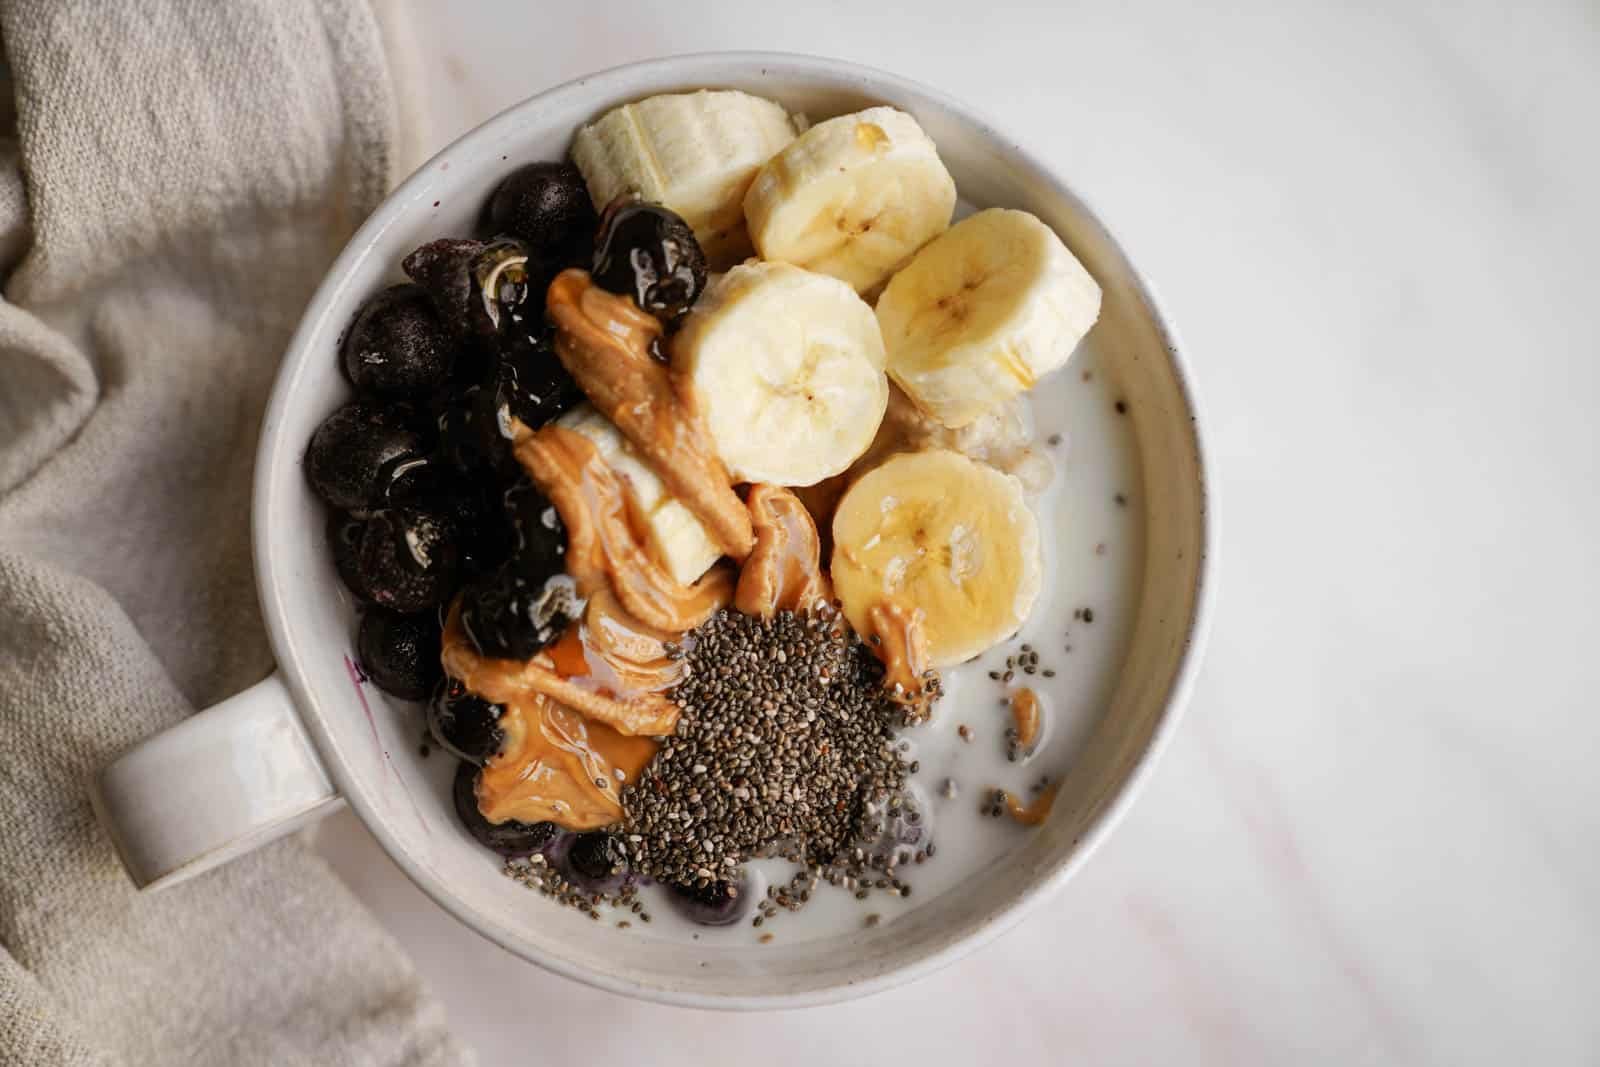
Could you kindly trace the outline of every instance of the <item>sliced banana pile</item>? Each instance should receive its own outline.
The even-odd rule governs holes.
[[[773,102],[735,90],[656,96],[615,109],[577,132],[572,153],[597,207],[630,192],[682,214],[714,264],[737,264],[713,279],[669,344],[679,394],[703,421],[734,480],[820,489],[807,500],[839,501],[831,516],[833,583],[852,626],[869,634],[873,609],[891,602],[918,616],[935,667],[961,662],[1005,639],[1025,621],[1042,585],[1039,528],[1018,477],[1030,452],[1020,434],[1022,396],[1067,361],[1099,316],[1101,288],[1048,225],[1027,212],[991,207],[954,224],[956,185],[931,139],[911,114],[879,106],[812,125]],[[715,562],[717,549],[702,527],[599,414],[580,410],[562,420],[595,442],[628,484],[639,522],[673,576],[691,582]],[[923,432],[898,434],[884,420],[891,386],[915,411]],[[1016,428],[1002,449],[956,449],[963,440],[995,437],[992,425]]]

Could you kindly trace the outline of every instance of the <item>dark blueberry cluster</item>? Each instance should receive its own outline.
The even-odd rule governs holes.
[[[622,841],[604,832],[574,835],[549,824],[489,823],[480,813],[474,794],[480,766],[503,745],[502,709],[443,675],[439,664],[442,621],[459,596],[463,629],[482,656],[526,660],[559,636],[575,616],[575,595],[565,571],[566,531],[556,510],[516,463],[511,446],[513,419],[537,430],[584,399],[556,353],[544,310],[545,291],[556,274],[572,266],[589,269],[599,286],[630,297],[670,328],[684,315],[706,285],[705,259],[687,224],[665,207],[622,199],[598,217],[577,168],[565,163],[529,163],[505,177],[484,207],[482,232],[471,237],[437,239],[415,249],[401,263],[407,281],[380,290],[361,308],[340,342],[339,360],[355,395],[326,418],[309,440],[304,466],[311,488],[331,508],[326,532],[337,574],[363,607],[355,648],[366,676],[388,694],[424,703],[428,730],[437,744],[459,760],[453,798],[464,825],[482,843],[507,857],[544,856],[574,884],[605,891],[633,883]]]
[[[367,676],[393,696],[425,700],[439,683],[438,651],[441,616],[457,593],[467,589],[466,605],[483,654],[526,658],[559,633],[563,590],[565,531],[554,508],[519,471],[510,451],[513,418],[536,429],[577,404],[583,396],[555,355],[543,312],[544,290],[554,274],[568,266],[589,266],[597,221],[579,174],[570,165],[535,164],[512,173],[495,193],[486,213],[488,236],[435,240],[413,251],[402,264],[411,281],[382,289],[362,307],[340,343],[340,362],[356,396],[330,414],[313,435],[304,458],[308,481],[333,511],[328,530],[338,576],[366,608],[356,647]]]

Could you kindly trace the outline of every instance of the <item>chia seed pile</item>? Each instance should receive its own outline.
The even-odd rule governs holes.
[[[922,862],[934,849],[924,838],[922,807],[909,791],[908,777],[919,768],[897,747],[894,730],[920,718],[882,687],[883,666],[830,605],[810,615],[780,613],[770,620],[723,610],[698,629],[684,651],[687,675],[671,696],[682,710],[678,725],[639,780],[621,798],[628,817],[622,833],[634,871],[658,882],[701,887],[735,879],[746,859],[779,856],[805,867],[787,887],[770,889],[756,916],[755,926],[782,907],[798,909],[820,878],[864,896],[870,888],[907,896],[911,890],[894,875],[898,863]]]

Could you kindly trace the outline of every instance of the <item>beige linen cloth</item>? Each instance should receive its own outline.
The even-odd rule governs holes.
[[[367,0],[0,0],[0,32],[10,83],[0,86],[0,402],[0,1064],[437,1064],[463,1059],[406,959],[329,871],[297,841],[284,841],[166,893],[137,895],[92,816],[85,785],[98,766],[136,741],[262,678],[272,667],[253,591],[247,523],[254,445],[268,385],[300,312],[332,257],[399,174],[401,115],[384,26]]]

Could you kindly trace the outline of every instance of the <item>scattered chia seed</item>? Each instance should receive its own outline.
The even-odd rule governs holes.
[[[958,786],[956,782],[953,778],[945,778],[942,788],[942,794],[947,799],[955,799],[958,794]]]
[[[1119,507],[1125,507],[1127,503],[1127,498],[1123,493],[1119,492],[1114,495],[1114,503]]]
[[[871,928],[878,926],[881,921],[881,915],[878,913],[869,913],[864,919],[864,927]]]
[[[1062,436],[1058,433],[1052,434],[1047,437],[1047,444],[1053,447],[1061,444]]]
[[[577,888],[549,864],[543,855],[536,854],[528,858],[507,860],[502,867],[502,874],[566,907],[571,907],[595,920],[600,920],[599,905],[604,904],[615,909],[637,913],[641,908],[636,898],[638,887],[630,882],[611,893],[594,893]],[[616,925],[625,929],[629,924],[624,920]]]
[[[1052,678],[1056,676],[1056,672],[1052,669],[1047,668],[1042,670],[1043,677],[1048,678]]]
[[[1128,408],[1126,401],[1122,399],[1118,399],[1113,406],[1118,415],[1126,415]]]
[[[1085,607],[1082,611],[1082,621],[1087,624],[1093,622],[1094,616],[1091,608]]]

